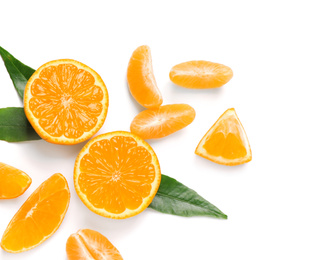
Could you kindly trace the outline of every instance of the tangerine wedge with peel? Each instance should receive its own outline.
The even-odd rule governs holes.
[[[67,241],[66,245],[66,249],[68,260],[83,260],[87,259],[92,260],[123,260],[122,256],[114,245],[104,236],[100,233],[96,231],[88,229],[82,229],[75,233],[70,236]]]
[[[145,110],[139,113],[133,120],[130,127],[131,132],[136,134],[145,139],[150,139],[161,138],[169,135],[185,127],[190,124],[194,120],[195,116],[195,110],[190,106],[186,104],[172,104],[168,105],[165,105],[155,109]]]
[[[137,135],[123,131],[117,131],[100,135],[92,139],[86,144],[77,157],[74,169],[74,184],[78,195],[85,205],[92,211],[105,217],[120,219],[131,217],[138,214],[148,207],[155,195],[160,184],[161,176],[159,163],[156,155],[150,145]]]
[[[24,172],[11,166],[4,163],[0,162],[0,199],[10,199],[15,198],[21,195],[27,190],[30,185],[32,181],[30,177]]]
[[[144,45],[137,48],[133,53],[131,57],[128,65],[127,74],[127,78],[129,89],[132,95],[136,100],[139,104],[146,108],[153,108],[157,107],[161,105],[163,101],[162,96],[157,86],[154,75],[153,71],[151,53],[149,46]]]
[[[197,147],[195,152],[196,154],[212,161],[219,164],[228,165],[237,165],[245,163],[251,161],[252,155],[250,145],[245,131],[236,113],[234,107],[225,111],[221,116],[204,136],[199,143]]]
[[[187,88],[202,89],[213,88],[217,88],[222,86],[228,82],[233,76],[233,71],[227,66],[221,64],[208,61],[200,60],[195,60],[182,63],[174,66],[171,70],[169,75],[172,82],[180,86]]]
[[[1,246],[5,251],[12,253],[20,253],[31,249],[39,245],[49,238],[58,229],[64,218],[68,208],[70,197],[70,193],[66,179],[60,174],[54,174],[44,182],[35,190],[21,207],[12,219],[6,229],[2,237]]]
[[[74,144],[82,142],[90,138],[100,129],[104,122],[107,114],[108,104],[108,93],[105,85],[99,74],[87,66],[77,61],[68,59],[62,59],[48,62],[35,71],[27,83],[24,96],[24,107],[25,113],[30,123],[41,138],[49,142],[59,144]]]

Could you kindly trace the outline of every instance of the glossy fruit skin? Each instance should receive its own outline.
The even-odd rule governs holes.
[[[174,66],[171,70],[169,76],[172,82],[180,86],[187,88],[201,89],[216,88],[220,87],[229,82],[233,75],[233,71],[229,67],[222,64],[201,60],[190,61],[181,63]]]
[[[129,62],[127,70],[127,76],[128,86],[130,91],[132,95],[138,103],[142,106],[146,108],[155,108],[161,105],[163,101],[162,96],[157,86],[153,71],[152,62],[151,52],[150,47],[143,45],[135,50],[132,55]]]
[[[135,133],[144,139],[153,139],[162,138],[174,133],[175,132],[180,130],[188,125],[193,122],[196,114],[194,109],[190,105],[184,104],[171,104],[169,105],[165,105],[158,108],[154,109],[145,110],[139,113],[133,120],[130,127],[131,132]]]

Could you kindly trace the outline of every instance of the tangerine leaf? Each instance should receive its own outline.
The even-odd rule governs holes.
[[[32,127],[25,116],[24,109],[19,107],[10,107],[6,108],[0,108],[0,139],[9,142],[18,142],[23,141],[36,140],[41,139]]]
[[[0,46],[0,54],[3,60],[7,70],[16,89],[20,97],[23,98],[24,92],[25,87],[28,80],[35,71],[35,70],[29,67],[18,60],[12,55],[7,51]]]
[[[215,206],[202,197],[198,193],[191,189],[174,179],[168,176],[162,174],[160,186],[157,193],[149,207],[160,212],[175,215],[187,217],[196,216],[205,216],[224,219],[227,219],[227,215],[226,215]]]

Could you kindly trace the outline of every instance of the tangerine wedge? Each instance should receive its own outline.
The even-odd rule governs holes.
[[[199,143],[197,147],[195,152],[196,154],[212,161],[219,164],[228,165],[237,165],[245,163],[251,161],[252,155],[250,145],[245,131],[236,113],[234,107],[230,109],[226,110],[210,129],[203,137]]]
[[[145,110],[139,113],[133,120],[130,127],[131,132],[136,134],[145,139],[150,139],[161,138],[169,135],[185,127],[190,124],[194,120],[195,116],[195,110],[190,106],[186,104],[171,104],[169,105],[165,105],[155,109],[149,110]]]
[[[163,101],[162,96],[157,86],[154,75],[153,71],[151,53],[149,46],[144,45],[137,48],[133,53],[131,57],[128,65],[127,74],[127,78],[129,89],[132,95],[136,100],[139,104],[146,108],[153,108],[157,107],[161,105]]]
[[[83,260],[87,259],[92,260],[123,260],[122,256],[114,245],[104,236],[100,233],[96,231],[88,229],[83,229],[71,235],[68,239],[66,244],[66,248],[67,256],[69,260]]]
[[[88,139],[92,136],[100,129],[104,122],[106,117],[108,106],[108,93],[105,85],[99,74],[87,66],[77,61],[68,59],[62,59],[48,62],[35,71],[27,83],[24,96],[24,107],[25,113],[30,123],[41,138],[49,142],[59,144],[74,144],[82,142]]]
[[[129,132],[121,131],[117,131],[100,135],[89,141],[80,152],[76,160],[74,171],[74,184],[78,195],[85,205],[92,211],[100,215],[111,218],[121,219],[131,217],[138,214],[148,207],[155,195],[160,184],[161,176],[159,163],[156,155],[151,146],[138,136]]]
[[[232,70],[227,66],[221,64],[208,61],[201,60],[197,60],[181,63],[174,66],[171,70],[169,75],[172,82],[180,86],[187,88],[202,89],[213,88],[217,88],[222,86],[228,82],[232,78],[233,74]]]
[[[1,242],[1,247],[6,251],[12,253],[20,253],[31,249],[39,245],[49,238],[58,229],[64,218],[69,204],[70,194],[66,179],[60,174],[54,174],[44,182],[35,190],[21,207],[12,219],[4,232]]]
[[[21,195],[27,190],[30,185],[32,181],[30,177],[24,172],[9,165],[0,162],[0,199],[10,199],[15,198]]]

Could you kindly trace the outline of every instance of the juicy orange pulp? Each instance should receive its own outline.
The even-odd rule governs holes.
[[[66,244],[66,248],[67,256],[69,260],[82,260],[86,259],[103,260],[123,260],[123,259],[116,247],[104,236],[98,232],[93,230],[88,229],[84,229],[77,232],[71,235],[68,239]]]
[[[64,59],[66,60],[58,60],[49,62],[41,66],[31,77],[28,82],[25,89],[24,106],[26,115],[29,121],[40,136],[47,141],[54,143],[65,144],[74,144],[84,141],[89,138],[97,132],[103,124],[106,117],[108,105],[108,94],[104,83],[98,74],[90,68],[79,62],[72,60]]]
[[[195,153],[214,162],[221,164],[228,165],[236,165],[248,162],[252,159],[252,155],[250,146],[244,129],[239,119],[236,114],[235,110],[233,108],[227,110],[216,122],[205,135],[199,143],[196,149]]]
[[[12,219],[4,232],[1,242],[1,246],[6,252],[17,253],[32,249],[43,242],[56,232],[63,220],[69,204],[70,196],[68,185],[65,178],[60,174],[54,174],[37,188],[21,207]]]
[[[9,165],[0,162],[0,199],[10,199],[15,198],[21,195],[27,190],[30,185],[32,181],[30,177],[25,173],[24,172]]]
[[[178,64],[174,66],[171,70],[169,75],[172,82],[180,86],[188,88],[195,88],[199,89],[210,88],[215,88],[223,86],[225,84],[232,78],[233,74],[232,70],[228,67],[224,65],[217,63],[201,60],[196,61],[190,61]]]
[[[172,104],[170,105],[160,106],[159,108],[150,110],[145,110],[139,113],[133,120],[130,127],[131,132],[135,133],[144,139],[162,138],[175,132],[187,126],[194,120],[195,116],[195,110],[190,106],[186,104]]]
[[[127,74],[127,78],[129,89],[132,95],[136,100],[139,104],[147,108],[153,108],[157,107],[161,105],[163,101],[162,96],[157,86],[154,75],[153,71],[151,53],[149,46],[144,45],[137,48],[133,53],[131,57],[128,65]]]
[[[89,209],[98,214],[106,217],[115,218],[125,218],[133,216],[144,210],[151,202],[156,193],[159,186],[161,177],[159,164],[156,155],[151,147],[143,140],[139,137],[131,133],[120,131],[100,135],[88,142],[79,154],[76,160],[74,175],[74,181],[76,190],[80,198]]]

